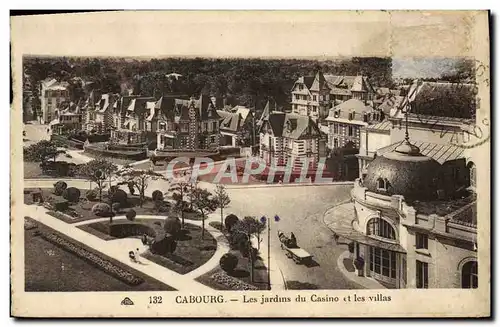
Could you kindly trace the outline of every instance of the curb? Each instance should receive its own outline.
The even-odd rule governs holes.
[[[276,183],[272,184],[257,184],[253,185],[251,184],[234,186],[230,184],[226,184],[225,187],[228,189],[239,189],[256,188],[279,187],[293,187],[316,186],[324,186],[347,185],[354,185],[354,182],[332,182],[328,183],[290,183],[280,184]],[[214,183],[206,182],[212,184]]]

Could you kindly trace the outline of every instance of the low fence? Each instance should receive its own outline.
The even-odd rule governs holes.
[[[130,160],[137,161],[147,159],[147,149],[119,150],[111,150],[98,147],[99,146],[89,145],[84,148],[84,152],[97,156],[102,156],[120,159]]]
[[[148,143],[144,143],[128,144],[115,144],[111,143],[109,144],[108,145],[108,150],[124,150],[128,151],[133,150],[138,150],[145,149],[148,145]]]

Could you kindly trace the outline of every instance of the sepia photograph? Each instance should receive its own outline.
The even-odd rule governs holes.
[[[489,38],[488,11],[426,12],[250,12],[125,12],[38,15],[11,18],[14,99],[11,117],[11,196],[11,251],[12,315],[24,317],[243,317],[247,316],[348,317],[379,316],[418,317],[488,316],[490,308],[490,141]],[[61,307],[42,310],[41,301],[51,301]]]

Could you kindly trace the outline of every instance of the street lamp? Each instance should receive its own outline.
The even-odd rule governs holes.
[[[271,254],[270,248],[271,240],[270,236],[271,226],[271,221],[270,219],[268,223],[266,216],[262,216],[260,220],[263,224],[267,224],[268,248],[268,268],[267,266],[268,272],[267,270],[268,276],[268,290],[271,290],[271,280],[270,257],[270,252]],[[277,214],[273,217],[275,222],[279,222],[280,218]]]

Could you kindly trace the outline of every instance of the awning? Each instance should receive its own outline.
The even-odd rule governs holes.
[[[333,232],[342,237],[352,241],[371,246],[396,252],[407,253],[401,245],[380,240],[373,238],[362,233],[355,229],[352,225],[357,223],[356,215],[355,215],[353,203],[349,202],[350,203],[345,203],[335,207],[326,212],[324,219],[326,224]]]

